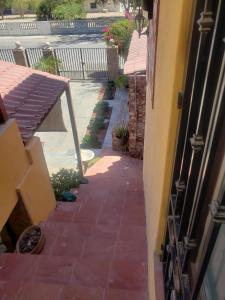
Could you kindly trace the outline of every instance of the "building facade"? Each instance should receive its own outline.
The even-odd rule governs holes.
[[[110,0],[105,4],[103,5],[99,5],[96,1],[92,0],[86,0],[85,3],[85,10],[87,13],[98,12],[120,12],[120,2],[115,2]]]
[[[202,0],[184,1],[172,1],[156,0],[147,6],[150,18],[150,28],[148,50],[148,76],[147,85],[144,166],[144,183],[147,219],[149,278],[149,289],[150,299],[161,299],[162,295],[159,287],[163,287],[165,299],[224,299],[225,293],[222,281],[225,273],[224,240],[224,164],[224,148],[223,144],[224,128],[224,23],[225,5],[224,1],[206,1]]]

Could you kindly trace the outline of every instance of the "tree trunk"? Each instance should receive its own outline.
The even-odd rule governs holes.
[[[20,17],[23,18],[24,18],[24,11],[23,7],[20,7]]]
[[[0,12],[2,20],[4,20],[4,9],[1,9]]]

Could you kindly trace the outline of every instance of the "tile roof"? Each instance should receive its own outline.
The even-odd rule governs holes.
[[[142,34],[139,39],[139,35],[137,31],[134,31],[132,37],[131,41],[128,55],[127,60],[124,67],[124,74],[132,74],[136,72],[145,71],[146,71],[147,59],[147,36],[146,34]]]
[[[0,61],[0,94],[3,100],[4,105],[10,119],[11,118],[16,118],[22,137],[25,142],[30,139],[57,101],[65,89],[69,81],[69,79],[32,69],[6,62]]]

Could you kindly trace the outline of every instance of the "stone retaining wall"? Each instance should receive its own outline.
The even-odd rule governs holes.
[[[146,94],[146,74],[134,74],[128,76],[129,84],[129,126],[128,124],[129,132],[129,152],[131,156],[139,158],[143,158],[144,139],[145,121],[145,116]]]

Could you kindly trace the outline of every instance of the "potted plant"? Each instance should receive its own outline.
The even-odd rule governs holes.
[[[113,100],[115,95],[116,87],[116,85],[114,81],[113,80],[109,80],[107,84],[104,96],[105,101],[106,100]]]
[[[112,144],[113,150],[121,151],[125,151],[127,150],[127,146],[129,137],[129,132],[127,126],[123,125],[121,125],[119,126],[114,128],[113,132],[112,133]]]
[[[20,236],[17,242],[16,247],[16,251],[17,253],[26,254],[39,254],[42,250],[44,246],[45,242],[45,238],[41,228],[38,226],[34,225],[27,228],[26,228]]]

